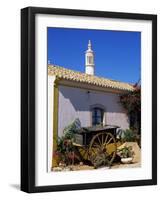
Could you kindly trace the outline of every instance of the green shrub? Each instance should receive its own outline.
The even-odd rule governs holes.
[[[71,124],[66,127],[65,128],[63,132],[63,136],[60,138],[58,138],[57,151],[54,153],[58,155],[60,162],[62,162],[66,164],[67,165],[74,164],[75,159],[76,160],[80,160],[76,152],[75,146],[73,145],[74,139],[74,135],[80,127],[80,123],[79,119],[75,119]]]
[[[123,133],[121,137],[121,138],[123,142],[136,142],[137,138],[137,135],[134,133],[135,132],[130,129],[126,129]]]
[[[134,153],[132,150],[132,147],[130,146],[128,147],[126,146],[120,149],[116,151],[118,151],[118,155],[122,158],[126,158],[133,157]]]
[[[70,139],[74,138],[74,134],[78,131],[77,130],[81,128],[81,124],[79,119],[78,118],[76,119],[70,124],[66,127],[64,129],[63,133],[64,137]]]
[[[108,155],[105,153],[101,152],[99,153],[95,156],[96,155],[92,156],[91,157],[90,159],[95,169],[99,168],[97,167],[106,166],[110,166],[109,160],[108,159]]]

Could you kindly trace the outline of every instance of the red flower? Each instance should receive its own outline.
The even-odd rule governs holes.
[[[55,157],[59,156],[59,152],[58,151],[54,151],[53,153],[53,157]]]
[[[68,146],[69,144],[69,140],[65,139],[67,140],[64,140],[64,146]]]
[[[75,158],[75,153],[73,152],[69,152],[68,154],[68,158],[72,160]]]

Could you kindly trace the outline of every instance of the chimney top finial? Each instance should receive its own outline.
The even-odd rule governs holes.
[[[87,74],[94,75],[94,70],[95,66],[94,61],[94,53],[92,49],[91,41],[89,39],[88,44],[88,48],[85,53],[85,71]]]
[[[92,50],[91,49],[91,40],[89,40],[88,43],[88,49]]]

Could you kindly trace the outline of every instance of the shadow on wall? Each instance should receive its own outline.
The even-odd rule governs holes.
[[[74,119],[79,118],[83,127],[90,126],[91,126],[92,122],[91,108],[95,105],[101,105],[102,109],[103,107],[105,111],[105,124],[117,125],[126,130],[129,126],[129,121],[125,110],[119,102],[119,96],[118,94],[93,91],[94,90],[91,91],[84,89],[77,88],[64,86],[59,86],[59,121],[58,119],[59,127],[59,135],[61,135],[65,127],[73,121]]]
[[[65,109],[65,106],[69,106],[72,105],[76,111],[90,111],[90,108],[94,105],[98,105],[102,106],[105,110],[106,112],[111,113],[126,113],[126,111],[119,102],[119,95],[117,94],[101,92],[96,92],[78,88],[74,88],[65,86],[60,86],[59,90],[60,92],[60,101],[62,101]]]

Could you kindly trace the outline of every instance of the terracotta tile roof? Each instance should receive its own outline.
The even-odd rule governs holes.
[[[48,65],[48,75],[54,75],[65,80],[75,81],[78,82],[90,84],[101,87],[116,89],[121,90],[129,91],[133,91],[134,89],[134,88],[131,84],[117,81],[108,79],[83,73],[72,70],[55,65]]]

